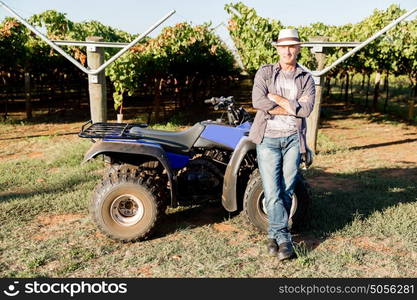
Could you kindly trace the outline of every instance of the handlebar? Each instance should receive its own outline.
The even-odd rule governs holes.
[[[204,103],[208,104],[212,104],[215,111],[220,110],[227,110],[228,124],[236,126],[245,122],[251,120],[251,118],[247,112],[241,107],[236,107],[234,102],[233,96],[226,97],[220,96],[222,97],[213,97],[209,99],[204,100]]]
[[[204,103],[207,104],[217,105],[220,104],[229,104],[234,103],[233,96],[226,97],[220,96],[222,97],[213,97],[209,99],[204,100]]]
[[[215,97],[212,97],[212,98],[204,100],[204,103],[207,104],[213,104],[214,106],[215,102],[215,98],[214,100]]]

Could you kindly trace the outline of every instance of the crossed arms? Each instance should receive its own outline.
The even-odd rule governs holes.
[[[305,79],[298,79],[303,80],[301,85],[303,91],[301,97],[297,99],[287,99],[283,97],[269,93],[269,86],[272,82],[267,82],[270,75],[265,72],[265,67],[258,70],[255,76],[254,84],[252,94],[252,103],[254,108],[260,111],[263,111],[268,114],[275,115],[292,115],[298,117],[304,118],[308,117],[312,110],[313,110],[315,97],[315,86],[311,75],[306,75]]]
[[[268,93],[268,96],[267,94],[268,99],[276,103],[277,105],[276,107],[270,110],[268,110],[268,113],[272,115],[296,115],[296,113],[291,106],[289,100],[281,96]],[[303,102],[307,101],[309,97],[305,96],[303,96],[297,101]]]

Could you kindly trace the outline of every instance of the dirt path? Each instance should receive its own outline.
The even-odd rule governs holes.
[[[409,169],[417,167],[417,127],[401,123],[382,121],[376,121],[363,114],[358,114],[340,104],[331,106],[331,115],[322,120],[319,134],[324,135],[324,141],[318,145],[318,154],[315,158],[314,166],[324,172],[315,177],[312,185],[334,189],[349,189],[351,183],[345,178],[334,177],[335,174],[342,174],[367,171],[374,171],[385,177],[415,176],[417,181],[417,174],[410,174]],[[388,168],[390,172],[383,172]]]
[[[401,123],[378,122],[367,119],[364,115],[355,114],[348,111],[339,110],[338,113],[323,122],[322,132],[336,142],[343,145],[349,153],[352,159],[357,159],[363,167],[367,168],[371,167],[370,161],[377,160],[397,166],[417,165],[417,127]]]

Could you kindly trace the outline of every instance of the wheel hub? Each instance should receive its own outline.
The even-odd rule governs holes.
[[[119,224],[123,226],[131,226],[135,224],[141,220],[144,214],[144,210],[143,203],[136,197],[132,195],[128,194],[124,194],[114,199],[111,205],[110,209],[110,213],[113,220]]]

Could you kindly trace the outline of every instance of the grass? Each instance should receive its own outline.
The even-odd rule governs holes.
[[[342,144],[336,143],[333,141],[327,136],[319,131],[318,133],[317,144],[317,149],[321,149],[319,151],[320,155],[329,155],[339,153],[343,153],[349,150],[348,149],[348,148]]]
[[[36,158],[19,157],[0,162],[0,277],[7,277],[270,277],[415,277],[417,268],[417,221],[416,183],[417,168],[412,166],[407,168],[382,161],[368,169],[359,168],[352,162],[356,152],[349,149],[348,142],[334,139],[325,133],[320,133],[318,143],[320,151],[313,166],[306,175],[313,187],[314,200],[312,221],[308,230],[294,236],[298,259],[281,263],[265,254],[265,235],[258,232],[248,223],[242,214],[231,216],[223,210],[220,203],[210,203],[203,205],[169,210],[163,227],[159,229],[153,238],[142,242],[122,244],[112,241],[101,234],[89,218],[87,208],[91,192],[100,179],[102,171],[102,162],[98,160],[85,164],[80,164],[84,153],[90,145],[89,141],[78,139],[36,137],[28,139],[30,147],[38,147],[47,151],[47,155]],[[338,171],[331,171],[325,166],[339,163],[344,166]],[[323,185],[313,185],[317,178],[327,178],[330,183]],[[167,130],[177,130],[176,124],[157,127]],[[403,173],[399,178],[388,175],[399,169]],[[360,132],[360,128],[353,125],[351,129]]]

